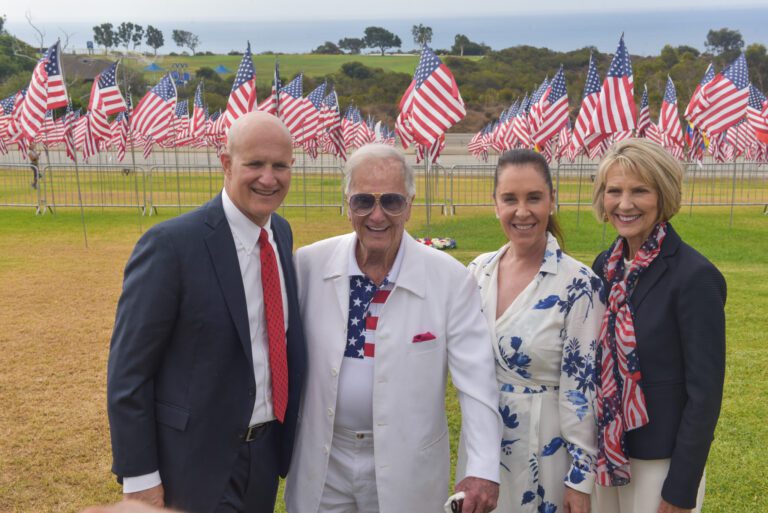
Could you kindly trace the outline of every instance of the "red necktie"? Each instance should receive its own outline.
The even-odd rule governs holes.
[[[272,246],[269,242],[266,230],[262,228],[259,239],[262,284],[269,349],[269,361],[271,372],[273,409],[276,417],[280,422],[284,421],[288,398],[288,375],[283,305],[279,273],[275,253]]]

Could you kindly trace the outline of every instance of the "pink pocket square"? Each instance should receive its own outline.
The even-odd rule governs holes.
[[[424,333],[418,334],[413,337],[412,343],[419,343],[428,341],[436,339],[436,336],[430,332],[426,332]]]

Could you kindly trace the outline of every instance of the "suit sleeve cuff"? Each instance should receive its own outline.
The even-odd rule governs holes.
[[[143,491],[152,488],[161,484],[161,479],[159,471],[156,471],[148,474],[132,477],[123,477],[123,493],[133,493]]]

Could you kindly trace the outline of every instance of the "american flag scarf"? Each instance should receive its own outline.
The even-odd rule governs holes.
[[[619,236],[608,252],[609,256],[604,264],[604,275],[610,286],[608,304],[601,327],[597,357],[599,368],[600,385],[597,390],[598,444],[597,481],[601,486],[620,486],[630,482],[629,458],[626,454],[625,438],[626,432],[641,427],[649,422],[644,395],[640,385],[641,375],[634,326],[632,307],[628,301],[641,275],[659,254],[661,246],[666,234],[666,222],[656,225],[630,265],[629,272],[625,280],[623,253],[626,242]]]

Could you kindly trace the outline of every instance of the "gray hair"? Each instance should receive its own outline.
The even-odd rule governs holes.
[[[372,143],[363,146],[353,153],[344,166],[344,192],[349,196],[353,172],[364,162],[368,160],[395,160],[401,165],[406,192],[409,197],[415,196],[416,191],[414,173],[413,169],[407,162],[403,153],[393,147],[379,143]]]

